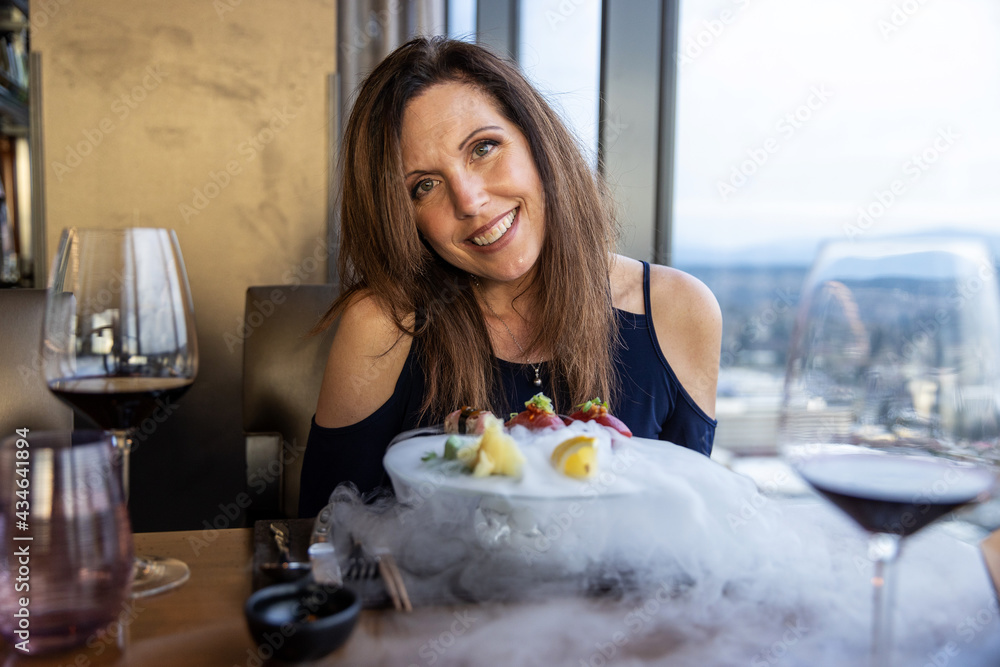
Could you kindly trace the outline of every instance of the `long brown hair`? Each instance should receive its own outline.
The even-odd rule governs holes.
[[[504,414],[515,406],[503,405],[489,332],[468,275],[440,259],[422,239],[417,230],[413,203],[405,187],[401,153],[401,127],[406,104],[434,84],[456,81],[471,84],[492,97],[498,109],[527,138],[544,190],[546,233],[533,286],[537,294],[536,332],[526,349],[551,351],[548,367],[554,393],[577,404],[595,396],[613,399],[618,387],[612,359],[616,330],[609,281],[610,264],[617,236],[615,220],[603,188],[560,119],[515,67],[482,47],[444,38],[416,38],[393,52],[370,73],[359,90],[344,133],[341,161],[341,242],[338,268],[343,291],[319,326],[328,326],[355,296],[367,293],[379,301],[403,335],[411,335],[427,379],[422,414],[435,420],[465,403]],[[558,405],[557,410],[569,411],[570,405]]]

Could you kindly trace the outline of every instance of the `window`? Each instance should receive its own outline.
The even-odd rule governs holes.
[[[994,235],[1000,215],[1000,128],[995,119],[1000,116],[1000,6],[991,0],[952,0],[946,3],[907,0],[891,3],[850,0],[827,2],[795,0],[682,0],[680,18],[672,254],[675,265],[703,279],[718,296],[725,318],[720,395],[720,439],[734,446],[767,446],[781,389],[785,355],[798,288],[822,239],[853,239],[938,230]],[[730,414],[758,415],[761,427],[757,435],[724,433],[725,418]]]
[[[449,38],[467,41],[475,41],[476,31],[476,8],[474,0],[448,0],[446,5],[447,11],[447,32]]]
[[[598,117],[601,10],[601,0],[544,0],[537,2],[519,4],[519,64],[534,85],[538,88],[575,134],[596,168],[598,137]]]

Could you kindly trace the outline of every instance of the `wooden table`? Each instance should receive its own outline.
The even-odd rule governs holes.
[[[51,656],[26,656],[0,641],[0,666],[23,665],[33,667],[100,667],[104,666],[171,667],[261,667],[267,652],[261,653],[249,634],[242,608],[251,592],[253,541],[252,528],[135,534],[136,552],[180,558],[190,566],[190,581],[174,591],[126,603],[118,619],[103,637],[92,637],[83,648]],[[411,655],[416,665],[426,663],[418,652],[428,641],[461,626],[460,618],[480,620],[485,616],[442,607],[404,616],[395,613],[365,610],[348,645],[313,665],[399,665],[382,647],[382,638],[394,636],[393,651]]]
[[[414,667],[452,665],[563,665],[579,667],[621,664],[664,665],[671,667],[711,665],[826,665],[863,664],[866,647],[867,608],[863,596],[868,573],[849,572],[857,601],[856,618],[850,632],[813,613],[796,620],[757,610],[755,593],[733,608],[717,605],[705,616],[691,598],[660,599],[654,592],[628,600],[566,598],[530,604],[421,607],[411,614],[365,610],[348,644],[314,665]],[[103,637],[94,637],[78,650],[49,657],[26,657],[7,646],[0,647],[0,665],[87,667],[103,665],[257,667],[267,664],[246,628],[242,605],[251,592],[252,531],[248,529],[138,534],[135,538],[137,552],[182,558],[191,568],[191,580],[175,591],[127,603],[117,624]],[[902,573],[903,601],[924,583],[934,587],[946,604],[959,594],[946,590],[952,574],[941,562],[966,573],[964,601],[953,609],[934,608],[906,609],[908,626],[917,618],[920,635],[935,634],[919,647],[921,664],[1000,664],[1000,614],[981,557],[975,549],[930,536],[914,543]],[[861,551],[861,536],[846,551]],[[838,519],[848,533],[854,528]],[[908,646],[913,636],[899,639]]]

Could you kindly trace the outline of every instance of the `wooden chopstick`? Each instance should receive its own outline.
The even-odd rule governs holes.
[[[386,550],[379,550],[377,553],[380,573],[395,607],[397,611],[412,612],[412,606],[399,569],[391,553]]]
[[[380,574],[395,609],[398,611],[402,611],[402,603],[396,587],[395,581],[390,572],[387,563],[379,556],[378,565]]]
[[[396,581],[398,593],[401,599],[404,611],[410,612],[413,610],[411,602],[408,596],[408,593],[403,580],[401,572],[395,562],[394,557],[390,554],[385,554],[388,559],[387,564],[394,574]]]

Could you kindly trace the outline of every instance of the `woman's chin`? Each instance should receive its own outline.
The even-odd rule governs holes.
[[[464,248],[459,252],[451,253],[450,256],[438,255],[457,269],[479,278],[481,282],[515,283],[534,276],[541,253],[540,243],[525,244],[521,243],[513,243],[501,248],[496,252],[484,251],[478,247],[472,248]]]
[[[497,283],[512,284],[522,282],[533,277],[536,271],[534,263],[523,263],[492,267],[485,267],[471,272],[475,275],[483,282],[490,283]]]

